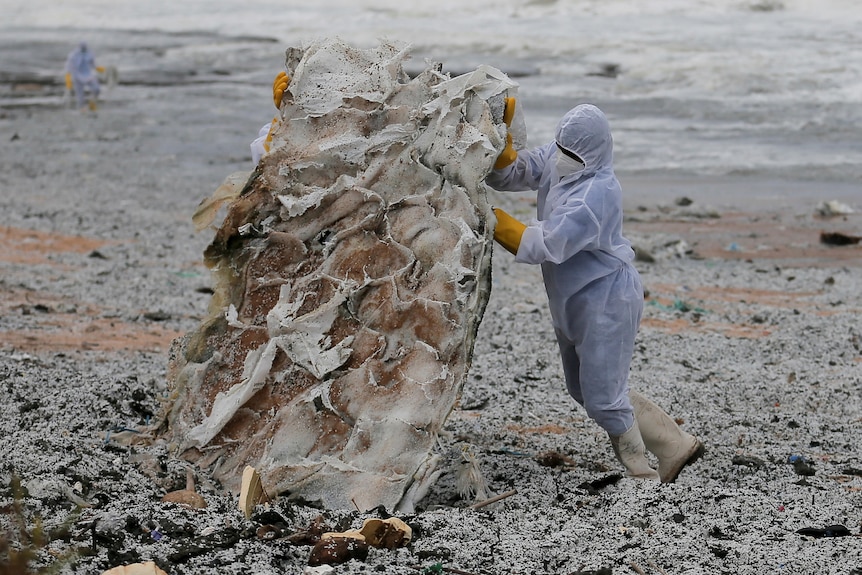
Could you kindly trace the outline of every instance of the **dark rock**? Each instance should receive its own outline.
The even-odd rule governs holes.
[[[308,566],[333,565],[344,563],[352,559],[357,559],[363,561],[367,558],[369,547],[365,541],[353,537],[333,536],[319,541],[313,548],[309,557],[308,562]]]
[[[796,531],[796,533],[817,538],[830,537],[837,537],[850,536],[851,532],[843,525],[831,525],[821,528],[803,528]]]

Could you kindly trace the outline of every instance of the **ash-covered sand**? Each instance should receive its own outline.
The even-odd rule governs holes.
[[[707,444],[707,453],[670,485],[621,480],[607,437],[566,394],[539,269],[518,264],[500,248],[493,255],[493,293],[481,326],[462,400],[440,440],[444,473],[415,515],[403,517],[414,529],[414,542],[399,550],[371,549],[366,560],[335,566],[332,572],[412,574],[436,564],[465,573],[566,573],[604,569],[614,573],[739,573],[848,574],[862,572],[862,293],[862,246],[824,246],[820,231],[862,235],[858,188],[837,184],[768,182],[751,178],[650,180],[623,174],[628,234],[640,250],[638,266],[648,293],[630,384],[652,398]],[[195,476],[208,508],[195,511],[159,501],[165,492],[185,486],[185,465],[169,458],[160,444],[128,443],[158,415],[170,341],[196,326],[209,302],[210,277],[201,260],[211,232],[194,233],[190,220],[195,207],[231,172],[251,167],[247,144],[270,115],[270,72],[263,66],[242,76],[213,73],[182,74],[190,62],[171,62],[173,83],[146,81],[165,77],[145,69],[108,93],[96,115],[61,107],[61,81],[12,86],[0,109],[0,486],[1,525],[15,549],[27,543],[18,522],[31,534],[40,524],[51,540],[38,548],[33,570],[55,564],[61,573],[98,573],[117,565],[152,560],[169,573],[302,574],[312,547],[296,542],[297,535],[320,522],[326,531],[353,528],[382,511],[332,512],[277,499],[249,521],[203,472]],[[465,452],[477,462],[491,495],[516,490],[518,494],[477,510],[459,492],[456,476]],[[493,202],[528,220],[535,209],[529,194],[497,195]],[[834,199],[850,204],[857,213],[824,219],[815,212],[819,202]],[[45,61],[69,48],[51,38],[39,44]],[[845,536],[815,537],[830,525],[846,527]],[[257,535],[263,524],[276,526],[265,539]],[[16,501],[11,486],[19,479],[24,489]]]

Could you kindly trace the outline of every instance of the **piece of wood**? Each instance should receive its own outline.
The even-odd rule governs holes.
[[[497,502],[501,500],[512,496],[517,494],[517,490],[511,490],[469,506],[470,509],[478,509],[483,507]]]

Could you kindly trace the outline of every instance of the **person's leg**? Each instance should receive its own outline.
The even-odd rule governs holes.
[[[624,268],[589,285],[571,302],[578,309],[571,312],[578,315],[573,327],[576,331],[574,343],[581,361],[580,368],[581,389],[587,414],[611,435],[619,436],[631,427],[634,421],[634,412],[628,396],[628,377],[643,300],[630,294],[632,281]]]
[[[95,111],[96,109],[96,104],[99,94],[99,86],[98,79],[94,77],[85,82],[85,87],[89,92],[88,105],[90,110]]]
[[[670,416],[654,403],[636,391],[630,389],[629,396],[634,407],[636,419],[639,425],[643,441],[647,449],[657,457],[659,462],[658,470],[660,479],[663,483],[673,482],[685,466],[697,460],[704,453],[704,446],[697,438],[681,430],[677,424]]]
[[[84,86],[81,80],[73,77],[73,87],[75,95],[77,106],[79,109],[84,107],[85,96],[84,91]]]
[[[573,301],[571,316],[576,318],[570,325],[580,361],[580,388],[586,412],[608,433],[616,458],[625,466],[628,476],[653,480],[659,480],[659,474],[650,466],[645,453],[645,447],[628,394],[628,377],[635,339],[642,311],[642,288],[635,272],[623,269],[586,287]]]
[[[574,344],[566,339],[560,330],[555,328],[556,335],[561,357],[567,390],[570,395],[579,404],[583,406],[584,402],[580,386],[580,362]]]

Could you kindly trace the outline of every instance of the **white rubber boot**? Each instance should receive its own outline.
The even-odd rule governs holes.
[[[626,467],[628,476],[642,479],[659,480],[659,473],[649,465],[645,452],[645,445],[640,432],[636,418],[633,424],[624,434],[617,436],[609,435],[614,452],[618,460]]]
[[[704,453],[704,447],[701,441],[695,437],[681,430],[674,420],[657,405],[636,391],[630,391],[629,395],[646,449],[655,455],[659,460],[658,472],[662,483],[669,483],[674,481],[685,466],[697,460]]]

